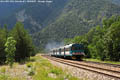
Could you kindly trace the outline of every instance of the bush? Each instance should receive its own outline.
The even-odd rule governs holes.
[[[6,61],[10,66],[11,68],[14,62],[14,59],[16,47],[15,48],[16,42],[13,38],[14,37],[9,37],[8,36],[7,41],[5,44],[5,48],[6,46],[5,50],[7,54],[6,55],[6,59],[7,57]]]
[[[33,64],[30,62],[26,64],[28,68],[33,67]]]
[[[56,67],[52,69],[51,69],[50,73],[52,73],[58,75],[63,73],[62,70],[62,69]]]
[[[28,71],[28,75],[31,76],[33,76],[35,73],[35,69],[32,67],[30,67]]]

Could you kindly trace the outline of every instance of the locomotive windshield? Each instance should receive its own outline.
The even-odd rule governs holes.
[[[73,45],[71,49],[72,51],[77,50],[83,50],[84,49],[83,45],[79,44],[75,44],[77,45]]]

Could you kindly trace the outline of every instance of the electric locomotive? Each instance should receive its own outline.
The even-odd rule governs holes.
[[[81,60],[85,55],[84,50],[84,48],[82,44],[70,44],[65,46],[64,46],[54,49],[51,50],[51,56],[61,57],[68,58],[77,59]]]

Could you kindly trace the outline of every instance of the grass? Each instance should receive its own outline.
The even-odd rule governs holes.
[[[23,77],[24,78],[20,77],[13,77],[9,75],[7,75],[1,74],[0,76],[0,80],[27,80]]]
[[[18,71],[22,70],[20,69],[24,70],[24,68],[18,69],[19,64],[17,63],[16,62],[13,66],[13,68],[9,68],[11,67],[6,65],[0,66],[0,80],[26,80],[26,78],[22,76],[16,75],[14,74],[20,73]],[[21,72],[20,72],[21,74],[23,73]],[[20,67],[21,67],[21,66],[20,65]]]
[[[40,56],[41,55],[37,55],[35,56],[30,58],[30,60],[25,62],[24,64],[14,63],[13,68],[10,68],[10,67],[6,65],[2,66],[0,66],[0,80],[27,80],[28,77],[30,77],[30,80],[79,80],[79,79],[73,76],[72,76],[65,71],[64,71],[60,68],[53,65],[46,59]],[[24,73],[23,75],[24,71],[28,72],[25,75]]]
[[[89,58],[91,59],[83,59],[86,61],[91,61],[96,62],[105,63],[116,64],[120,64],[120,62],[108,61],[102,61],[97,59],[93,59]]]
[[[33,62],[33,67],[37,68],[36,69],[36,72],[34,76],[33,75],[33,80],[66,80],[64,79],[69,80],[79,80],[79,79],[67,74],[67,73],[62,70],[62,69],[52,65],[49,61],[39,56],[36,57],[37,60],[34,64]],[[51,73],[51,77],[50,75]]]
[[[1,74],[0,76],[0,80],[8,80],[9,76],[7,75]]]

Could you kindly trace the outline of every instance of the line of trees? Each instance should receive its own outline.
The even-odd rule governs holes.
[[[7,28],[7,24],[6,26],[5,24],[3,28],[0,27],[0,64],[4,64],[5,63],[7,54],[5,50],[6,46],[5,45],[7,41],[7,38],[12,37],[13,37],[16,42],[15,48],[16,46],[15,54],[15,58],[14,56],[15,61],[21,62],[19,61],[24,60],[26,60],[24,59],[31,57],[29,56],[34,56],[35,54],[35,46],[33,45],[31,37],[28,33],[24,28],[24,25],[22,23],[18,22],[17,22],[15,26],[14,26],[12,30],[8,30]]]
[[[81,36],[77,36],[72,39],[65,39],[65,42],[66,44],[71,43],[80,43],[84,44],[86,56],[88,58],[92,58],[99,59],[104,61],[105,60],[116,61],[120,61],[120,16],[112,16],[112,17],[108,19],[104,19],[103,21],[103,25],[102,26],[98,26],[94,27],[86,34]]]

